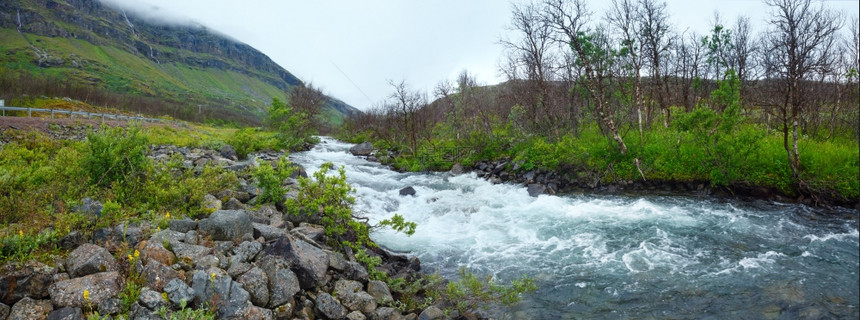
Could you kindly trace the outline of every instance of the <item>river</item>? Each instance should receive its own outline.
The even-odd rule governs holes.
[[[396,213],[419,224],[413,237],[385,230],[372,233],[372,238],[384,247],[418,256],[425,272],[437,272],[446,277],[456,278],[458,268],[465,267],[479,275],[492,275],[504,283],[526,274],[534,279],[540,289],[524,296],[523,302],[506,309],[494,309],[499,319],[641,319],[645,318],[674,319],[860,319],[860,270],[857,211],[845,209],[822,210],[802,205],[710,199],[690,196],[599,196],[583,195],[530,197],[522,185],[492,184],[472,174],[428,173],[399,173],[347,153],[352,145],[323,137],[321,142],[310,151],[293,154],[291,158],[311,172],[318,170],[322,163],[331,162],[346,169],[347,180],[356,190],[356,211],[368,217],[373,224]],[[398,190],[411,185],[418,193],[414,196],[400,196]]]

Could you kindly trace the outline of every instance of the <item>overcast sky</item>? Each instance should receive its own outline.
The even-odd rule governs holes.
[[[326,93],[364,110],[386,98],[392,91],[387,80],[405,80],[412,88],[432,93],[432,88],[441,80],[454,78],[465,68],[476,75],[480,84],[493,84],[502,81],[497,66],[504,50],[497,42],[506,35],[511,13],[511,2],[506,0],[435,0],[423,1],[401,0],[374,0],[352,1],[347,0],[285,1],[263,0],[101,0],[117,4],[140,14],[166,21],[193,21],[248,44],[264,53],[302,80],[322,89]],[[704,34],[712,23],[715,11],[719,11],[724,24],[731,25],[739,14],[749,16],[758,32],[765,27],[765,19],[770,9],[759,0],[667,0],[671,22],[678,31],[689,30]],[[847,15],[846,24],[858,15],[859,0],[830,0],[824,4]],[[589,1],[590,9],[601,15],[609,1]]]

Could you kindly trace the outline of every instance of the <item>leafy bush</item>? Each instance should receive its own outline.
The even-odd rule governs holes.
[[[295,169],[284,154],[278,161],[276,170],[269,162],[264,161],[253,171],[253,175],[258,182],[258,186],[263,190],[258,199],[260,203],[274,203],[282,200],[285,193],[283,186],[284,180],[288,179]]]
[[[138,178],[142,177],[151,165],[151,161],[146,156],[147,140],[140,132],[140,127],[132,126],[127,129],[119,128],[108,128],[98,132],[90,132],[87,136],[86,150],[82,165],[89,178],[92,185],[106,188],[114,183],[127,186],[138,183]]]

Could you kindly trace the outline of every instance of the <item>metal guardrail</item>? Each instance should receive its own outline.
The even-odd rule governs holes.
[[[6,111],[20,111],[27,112],[27,117],[32,117],[32,113],[50,113],[53,120],[56,114],[66,114],[73,119],[76,115],[82,117],[86,117],[89,119],[101,117],[103,121],[108,119],[117,120],[152,122],[165,123],[173,123],[179,125],[183,125],[181,122],[170,120],[151,118],[136,116],[129,116],[112,114],[87,112],[56,109],[30,108],[20,107],[0,106],[0,110],[2,110],[2,116],[6,116]]]

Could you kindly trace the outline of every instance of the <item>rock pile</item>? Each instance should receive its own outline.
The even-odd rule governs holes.
[[[128,244],[140,253],[127,259],[116,259],[109,249],[118,247],[96,241],[81,244],[54,267],[31,261],[21,265],[9,264],[0,271],[0,319],[81,319],[83,310],[96,310],[102,315],[118,315],[122,303],[130,303],[130,319],[161,319],[155,312],[160,309],[174,311],[185,305],[195,308],[211,308],[219,319],[417,319],[415,314],[404,315],[389,306],[393,299],[386,283],[369,279],[367,270],[358,262],[351,260],[314,240],[321,227],[307,224],[296,228],[281,219],[271,219],[271,214],[280,215],[272,206],[257,210],[218,210],[205,219],[194,221],[187,219],[170,221],[168,229],[156,231],[147,223],[121,229],[136,229],[143,233],[154,232],[147,237]],[[123,302],[120,295],[135,275],[142,281],[143,287],[136,301]],[[418,269],[413,265],[407,264],[394,273]],[[112,234],[119,227],[101,233]]]

